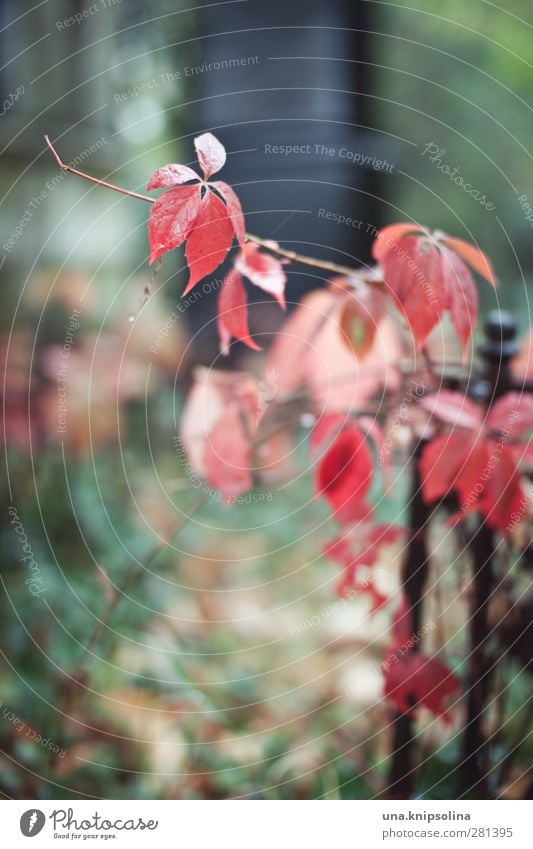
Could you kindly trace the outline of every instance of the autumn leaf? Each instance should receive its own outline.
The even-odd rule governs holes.
[[[252,484],[251,463],[252,452],[250,439],[246,431],[241,411],[237,402],[231,402],[223,414],[215,424],[208,437],[205,448],[204,461],[208,483],[221,492],[226,502],[251,488]]]
[[[373,570],[377,563],[380,556],[382,547],[394,543],[403,533],[402,529],[396,526],[380,524],[371,526],[360,522],[345,529],[340,536],[325,545],[323,549],[325,556],[337,562],[343,569],[342,577],[337,586],[337,593],[342,596],[355,592],[368,593],[372,600],[372,608],[375,612],[388,601],[388,597],[379,590],[376,581],[376,575]],[[368,516],[372,514],[372,509],[368,506]]]
[[[194,144],[198,159],[206,180],[223,167],[226,161],[226,152],[224,147],[218,139],[213,134],[208,132],[199,136],[194,139]]]
[[[221,352],[226,356],[229,352],[229,346],[232,338],[239,340],[254,350],[260,350],[260,346],[249,336],[247,299],[245,289],[240,275],[237,270],[232,270],[224,280],[218,299],[218,314],[217,323],[220,339]]]
[[[463,352],[467,350],[469,340],[477,323],[478,315],[478,299],[476,287],[470,272],[459,256],[443,246],[440,249],[441,269],[444,291],[447,295],[447,308],[449,309],[452,321],[462,346]]]
[[[408,323],[419,348],[423,346],[430,332],[439,322],[445,312],[449,311],[452,322],[465,353],[478,316],[478,303],[477,290],[466,262],[495,286],[496,280],[489,262],[483,253],[462,240],[451,239],[444,234],[439,233],[431,234],[424,228],[409,224],[396,224],[379,231],[373,246],[373,256],[381,265],[386,287],[396,306]]]
[[[193,228],[189,234],[186,246],[186,257],[190,272],[189,280],[183,294],[186,295],[198,282],[216,269],[224,260],[231,246],[233,240],[234,230],[225,205],[213,192],[208,191],[202,200],[200,210],[195,220]]]
[[[483,411],[481,407],[463,394],[452,390],[440,389],[438,392],[424,396],[420,402],[422,407],[432,414],[438,417],[441,421],[451,425],[471,429],[481,429],[483,422]]]
[[[419,347],[423,345],[430,332],[438,323],[449,302],[444,290],[440,265],[440,257],[435,248],[426,248],[424,240],[420,237],[406,236],[396,245],[397,249],[390,250],[383,260],[383,274],[387,290],[398,310],[404,317],[409,325]]]
[[[252,242],[248,242],[235,260],[235,268],[254,285],[275,297],[283,310],[286,306],[284,292],[286,281],[286,276],[282,262],[269,254],[259,250],[259,246]]]
[[[489,525],[505,534],[510,533],[515,513],[523,514],[524,498],[518,465],[521,460],[531,461],[530,443],[525,440],[525,432],[533,427],[533,401],[527,393],[511,392],[494,401],[484,421],[482,408],[460,393],[441,389],[438,393],[422,398],[421,405],[443,422],[461,430],[440,435],[425,446],[420,463],[423,496],[429,504],[454,491],[461,507],[451,521],[459,521],[474,510],[479,510]]]
[[[371,456],[364,437],[356,427],[350,426],[340,432],[319,463],[316,476],[316,493],[324,496],[328,502],[338,522],[345,523],[361,516],[361,508],[364,497],[372,482],[373,469]]]
[[[381,228],[377,234],[372,247],[372,255],[377,262],[382,264],[390,250],[396,247],[401,240],[408,234],[426,232],[425,228],[420,227],[418,224],[404,223],[398,223]]]
[[[401,714],[410,714],[418,707],[423,706],[436,716],[442,718],[445,723],[450,724],[451,720],[446,703],[452,697],[458,695],[460,688],[460,680],[439,658],[430,657],[418,652],[410,652],[400,655],[397,649],[393,649],[386,655],[384,674],[384,696],[390,700]]]
[[[521,437],[525,429],[533,427],[533,396],[525,392],[514,391],[505,394],[495,401],[490,410],[487,421],[488,427],[496,431],[511,432],[517,437]]]
[[[186,165],[174,164],[169,164],[155,171],[147,185],[147,190],[152,190],[158,188],[167,188],[188,182],[192,180],[199,181],[201,179],[198,174]]]
[[[187,165],[172,163],[155,170],[148,184],[148,190],[161,188],[168,189],[154,203],[151,210],[148,227],[151,264],[164,254],[186,242],[186,256],[191,276],[184,295],[201,279],[215,270],[226,257],[235,236],[241,248],[245,248],[245,227],[243,211],[237,195],[227,183],[220,181],[213,183],[204,182],[200,176]],[[224,165],[226,158],[224,146],[210,133],[205,133],[194,140],[200,165],[206,180]],[[194,180],[194,185],[181,185]]]
[[[497,280],[490,262],[488,258],[484,252],[465,241],[459,238],[443,237],[442,242],[450,248],[475,271],[482,276],[496,288]]]
[[[186,464],[185,469],[194,482],[195,477],[206,479],[209,485],[221,492],[227,502],[252,487],[252,469],[253,441],[256,436],[258,416],[258,383],[246,372],[230,372],[213,369],[200,368],[195,371],[195,381],[188,395],[180,425],[180,435],[177,441],[177,449]]]
[[[384,293],[371,286],[354,281],[351,286],[349,278],[333,278],[330,282],[331,287],[341,285],[348,290],[339,314],[339,321],[340,337],[344,345],[360,359],[364,359],[373,348],[377,329],[386,312],[386,305]]]
[[[216,181],[211,184],[219,193],[226,204],[234,229],[235,235],[240,246],[244,247],[246,237],[244,216],[240,201],[234,190],[226,183],[222,181]]]
[[[442,435],[433,440],[424,447],[420,463],[423,496],[426,503],[431,503],[452,492],[456,493],[460,509],[452,518],[452,523],[463,520],[470,512],[479,510],[489,526],[506,534],[510,533],[514,513],[521,512],[525,497],[521,485],[519,472],[511,448],[500,441],[485,438],[473,431],[468,435],[455,433]]]
[[[155,201],[152,207],[148,225],[150,248],[150,265],[154,262],[163,254],[181,245],[187,238],[191,232],[201,208],[201,193],[200,184],[192,186],[186,186],[170,189]]]
[[[280,373],[280,392],[291,393],[305,386],[319,410],[326,412],[361,410],[370,397],[383,391],[383,386],[388,391],[395,391],[400,384],[398,368],[402,350],[396,328],[390,318],[384,318],[376,334],[373,348],[366,358],[363,368],[351,351],[341,341],[338,322],[339,294],[329,289],[321,289],[304,296],[297,307],[285,321],[276,337],[268,355],[268,365]]]

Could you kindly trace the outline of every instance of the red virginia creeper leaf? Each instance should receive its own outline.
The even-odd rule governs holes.
[[[491,264],[488,258],[484,252],[474,246],[463,240],[458,238],[444,237],[441,241],[450,248],[466,262],[466,263],[496,288],[497,280]]]
[[[218,316],[217,323],[219,332],[221,353],[228,355],[231,338],[236,338],[254,350],[260,350],[260,346],[250,337],[248,323],[248,312],[246,292],[240,275],[236,270],[232,270],[225,279],[218,298]]]
[[[235,402],[230,402],[221,418],[216,422],[208,437],[205,449],[204,460],[208,483],[220,491],[227,502],[252,487],[252,478],[250,469],[251,461],[251,444],[244,427],[243,419],[239,405]]]
[[[386,313],[386,306],[384,293],[379,291],[375,288],[366,285],[359,287],[348,294],[339,316],[340,335],[342,341],[359,359],[363,359],[373,348],[376,333],[379,323]]]
[[[186,257],[190,272],[189,281],[183,294],[186,295],[194,286],[198,282],[216,269],[224,260],[232,244],[234,232],[225,204],[209,189],[202,200],[200,210],[194,222],[194,226],[187,239],[186,250]]]
[[[464,460],[465,452],[465,436],[457,434],[444,434],[432,440],[424,448],[420,462],[420,469],[422,481],[422,493],[427,504],[439,499],[448,493],[453,486],[457,472]]]
[[[155,201],[151,209],[148,225],[148,229],[150,248],[150,265],[163,254],[181,245],[189,235],[199,214],[201,206],[201,193],[200,184],[192,186],[184,186],[168,190]]]
[[[238,404],[241,421],[245,423],[246,432],[254,437],[258,413],[258,388],[256,380],[245,372],[222,371],[211,368],[197,367],[194,371],[194,383],[188,394],[180,424],[179,445],[182,446],[192,470],[200,477],[206,477],[205,461],[206,444],[216,424],[224,415],[229,406],[234,403]]]
[[[168,164],[154,172],[147,186],[147,190],[152,190],[158,188],[163,188],[172,187],[193,180],[199,181],[201,179],[197,173],[186,165],[174,164]]]
[[[284,293],[286,281],[286,275],[282,263],[274,257],[259,250],[259,245],[249,241],[244,247],[236,259],[235,266],[241,273],[248,278],[253,285],[274,296],[282,308],[286,308]]]
[[[387,226],[379,230],[373,243],[372,248],[372,256],[379,264],[383,264],[386,255],[400,240],[408,234],[423,232],[424,228],[416,224],[404,223],[400,223]]]
[[[533,427],[533,398],[530,394],[513,391],[506,394],[495,401],[490,410],[487,421],[488,425],[491,429],[504,432],[509,431],[514,431],[514,436],[519,437],[524,429]]]
[[[470,338],[477,322],[478,312],[478,297],[474,281],[467,267],[455,253],[444,246],[440,247],[443,280],[452,321],[465,353]]]
[[[226,159],[226,152],[224,147],[220,141],[211,133],[207,132],[195,138],[194,143],[198,159],[206,180],[213,174],[220,170],[224,166]]]
[[[214,181],[211,185],[219,192],[226,204],[230,218],[231,218],[237,240],[242,249],[245,243],[245,224],[243,210],[239,199],[232,187],[222,181]]]
[[[466,261],[494,285],[495,279],[490,264],[482,252],[460,239],[451,239],[441,234],[431,235],[426,229],[405,223],[391,226],[379,232],[373,247],[373,255],[381,265],[385,283],[397,307],[409,324],[419,348],[423,346],[429,333],[439,321],[446,310],[450,311],[452,322],[465,352],[477,319],[478,305],[477,291]]]
[[[492,451],[496,450],[497,445],[500,449],[499,462],[494,474],[488,481],[484,497],[480,505],[481,512],[485,515],[488,525],[504,534],[509,534],[516,523],[515,516],[524,516],[524,508],[527,502],[520,480],[520,474],[512,451],[509,446],[491,441]]]
[[[390,525],[383,525],[367,526],[358,523],[345,531],[337,538],[324,546],[323,553],[328,557],[334,560],[343,567],[343,575],[337,587],[338,594],[342,596],[354,592],[366,592],[371,595],[373,604],[373,611],[378,609],[389,600],[378,588],[376,584],[376,575],[372,570],[378,561],[382,546],[394,543],[403,533],[401,528]],[[368,515],[373,511],[368,506]]]
[[[519,512],[524,501],[524,496],[520,481],[520,476],[511,448],[500,441],[479,437],[473,431],[471,436],[454,434],[440,436],[425,446],[420,462],[423,498],[430,503],[453,491],[457,494],[460,509],[451,520],[452,524],[462,520],[472,511],[479,510],[489,525],[505,534],[510,534],[514,512]]]
[[[438,323],[449,302],[442,276],[441,260],[438,248],[425,237],[406,236],[393,246],[384,257],[382,263],[384,279],[388,291],[397,307],[408,323],[419,348],[423,346],[429,333]]]
[[[268,366],[277,370],[280,376],[280,391],[287,393],[305,385],[318,409],[330,412],[337,411],[353,412],[364,407],[366,401],[385,387],[390,391],[397,389],[400,384],[398,366],[402,353],[399,337],[391,319],[386,318],[381,322],[372,352],[368,355],[362,368],[355,357],[341,342],[338,326],[339,295],[330,289],[321,289],[304,296],[298,306],[288,318],[277,335],[268,355]],[[290,361],[291,369],[286,367]]]
[[[451,425],[471,429],[480,429],[483,422],[483,411],[479,406],[459,392],[443,389],[436,393],[424,396],[420,403],[429,412],[444,422]]]
[[[385,688],[385,697],[391,700],[400,713],[411,713],[417,706],[424,706],[435,715],[441,717],[448,725],[451,721],[445,705],[446,700],[459,693],[460,683],[458,677],[443,663],[438,658],[430,657],[417,652],[409,652],[401,657],[393,650],[386,658],[386,667],[384,672]]]
[[[319,463],[316,476],[316,492],[326,497],[337,521],[345,523],[360,517],[362,501],[371,484],[373,471],[372,460],[364,437],[356,427],[352,426],[342,430]]]

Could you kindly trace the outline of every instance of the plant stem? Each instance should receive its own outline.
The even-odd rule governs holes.
[[[46,134],[44,138],[56,161],[60,169],[73,174],[91,182],[111,190],[128,196],[137,199],[143,200],[150,203],[154,203],[154,199],[139,193],[130,191],[110,183],[91,176],[86,173],[74,168],[67,164],[63,163],[57,152]]]
[[[358,269],[333,262],[322,260],[298,253],[294,251],[282,248],[276,243],[266,239],[261,238],[250,233],[246,233],[247,239],[276,254],[296,262],[344,276],[356,277],[356,278],[372,285],[382,285],[383,281],[376,268],[362,269]]]
[[[381,285],[383,282],[377,270],[373,268],[363,270],[324,260],[314,258],[281,248],[275,242],[263,239],[250,233],[246,233],[247,240],[251,241],[276,254],[296,262],[344,276],[354,277],[371,285]],[[44,138],[58,166],[63,171],[68,172],[95,184],[130,197],[153,204],[155,199],[143,194],[131,191],[92,176],[73,167],[63,162],[49,138],[46,134]]]

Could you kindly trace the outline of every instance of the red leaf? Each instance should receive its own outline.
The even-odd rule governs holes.
[[[398,309],[404,316],[410,327],[420,349],[430,332],[439,321],[449,302],[449,298],[444,288],[439,250],[436,245],[429,243],[426,237],[406,236],[387,252],[383,261],[383,273],[385,282]]]
[[[220,491],[227,502],[252,487],[251,464],[251,444],[244,428],[243,419],[239,406],[236,402],[231,402],[227,407],[224,413],[214,426],[208,437],[205,449],[204,460],[208,483]]]
[[[436,234],[432,236],[428,231],[411,224],[397,224],[379,231],[373,247],[373,255],[380,263],[385,281],[399,310],[404,314],[419,347],[423,345],[428,335],[446,310],[450,311],[453,324],[465,351],[477,319],[478,307],[477,293],[473,279],[463,259],[493,284],[495,280],[490,263],[482,252],[460,239],[452,239]]]
[[[359,359],[363,359],[373,348],[377,329],[386,312],[386,303],[384,293],[371,286],[364,284],[354,288],[347,294],[346,299],[340,313],[339,320],[341,340]],[[329,285],[339,285],[339,278],[334,278]]]
[[[147,190],[152,190],[157,188],[172,187],[193,180],[199,181],[201,179],[198,174],[186,165],[174,164],[168,164],[154,172],[147,186]]]
[[[516,435],[520,436],[522,431],[527,428],[533,427],[533,396],[525,392],[522,393],[514,391],[506,394],[494,402],[489,413],[487,423],[490,428],[494,430],[503,432],[515,430]]]
[[[421,400],[421,405],[429,412],[434,415],[442,421],[455,426],[471,429],[480,429],[483,422],[483,413],[480,407],[461,393],[442,389],[437,393],[426,396]]]
[[[286,275],[282,263],[274,257],[266,253],[260,251],[257,244],[251,242],[246,244],[236,260],[235,267],[255,285],[276,298],[282,308],[286,308],[284,293],[286,281]]]
[[[148,226],[150,249],[150,265],[163,254],[181,245],[189,235],[199,214],[201,206],[201,190],[199,185],[187,186],[171,189],[159,197],[152,206]]]
[[[191,472],[201,477],[206,477],[205,461],[206,445],[215,426],[232,403],[238,403],[241,420],[245,422],[246,432],[254,436],[258,413],[258,389],[256,381],[245,372],[220,371],[216,369],[199,367],[194,370],[194,383],[188,395],[180,424],[180,438],[177,446],[179,451],[184,450]]]
[[[519,512],[524,502],[524,496],[520,481],[520,475],[511,449],[500,441],[455,434],[441,436],[429,443],[424,449],[420,463],[423,496],[428,504],[453,491],[457,494],[460,509],[452,519],[452,523],[463,520],[471,511],[479,510],[489,525],[505,534],[510,533],[514,513]]]
[[[371,456],[363,436],[358,429],[352,426],[341,431],[320,462],[317,470],[316,481],[317,493],[325,496],[338,521],[347,522],[360,515],[362,501],[371,484],[373,469]]]
[[[280,376],[280,392],[289,393],[305,385],[318,409],[330,411],[352,411],[361,409],[369,398],[381,392],[384,385],[388,391],[395,391],[400,385],[398,367],[402,354],[402,349],[397,332],[390,319],[384,319],[380,324],[373,350],[367,357],[363,368],[341,342],[338,326],[339,295],[334,291],[322,289],[306,295],[288,318],[277,335],[269,352],[268,363],[270,368],[275,368]]]
[[[186,255],[190,273],[189,281],[183,294],[187,294],[197,282],[215,270],[224,260],[232,244],[234,231],[224,204],[213,192],[208,191],[202,200],[200,210],[194,222],[194,227],[188,236],[186,248]]]
[[[249,336],[247,299],[245,289],[240,274],[233,269],[225,279],[218,298],[218,317],[217,321],[220,339],[221,352],[226,356],[229,352],[229,345],[232,337],[239,340],[254,350],[260,350],[260,346]]]
[[[199,136],[194,139],[194,143],[198,159],[206,180],[213,174],[220,170],[224,166],[226,159],[226,152],[224,147],[218,139],[213,134],[208,132]]]
[[[487,442],[480,438],[468,440],[464,443],[460,457],[461,462],[456,474],[456,478],[453,483],[464,517],[473,510],[480,509],[483,504],[483,498],[491,484],[491,478],[493,484],[497,473],[488,470],[490,457]]]
[[[443,245],[440,250],[444,285],[453,324],[465,353],[470,338],[477,322],[478,312],[478,295],[473,279],[468,269],[459,257]]]
[[[393,651],[387,656],[384,675],[385,683],[385,696],[392,701],[400,713],[411,713],[416,707],[423,706],[435,715],[441,717],[447,724],[451,721],[445,706],[445,700],[459,693],[460,683],[458,677],[445,665],[439,659],[412,652],[399,656]]]
[[[226,183],[221,181],[214,181],[211,185],[219,192],[226,204],[230,218],[231,218],[238,243],[243,249],[245,242],[245,224],[243,210],[239,199],[232,187]]]
[[[410,233],[418,233],[425,230],[417,224],[405,223],[399,223],[387,226],[379,230],[373,243],[372,248],[372,256],[378,263],[382,264],[388,252],[397,245],[398,242]]]
[[[376,587],[376,577],[371,571],[378,561],[382,546],[393,543],[404,533],[401,528],[390,525],[365,526],[360,523],[345,530],[338,538],[325,545],[323,550],[325,555],[340,564],[343,568],[343,575],[337,587],[338,595],[344,595],[350,592],[367,592],[371,595],[373,602],[373,611],[378,609],[389,599]],[[371,508],[367,506],[368,515],[372,513]],[[362,574],[365,569],[367,574]]]
[[[462,513],[457,518],[463,518],[470,512],[480,507],[482,496],[485,491],[485,483],[481,480],[489,460],[487,444],[483,440],[456,434],[438,437],[425,447],[420,463],[423,497],[429,503],[455,491],[461,506]]]
[[[446,434],[436,438],[424,447],[420,463],[420,470],[422,481],[422,493],[427,504],[441,498],[449,492],[455,481],[457,472],[463,462],[465,455],[465,435],[453,434]]]
[[[499,461],[496,468],[487,483],[485,492],[480,504],[480,509],[486,519],[489,526],[506,534],[510,533],[517,515],[523,516],[526,503],[526,498],[520,482],[520,476],[511,448],[491,440],[489,444],[492,454],[499,449]]]
[[[458,238],[445,237],[441,241],[445,244],[461,257],[466,263],[496,288],[497,282],[492,266],[488,258],[484,252],[463,240]]]

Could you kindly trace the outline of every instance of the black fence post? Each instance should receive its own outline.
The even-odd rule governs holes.
[[[409,529],[410,538],[402,570],[402,585],[410,615],[410,628],[413,634],[419,633],[421,627],[422,609],[426,587],[429,565],[429,555],[427,543],[427,531],[432,507],[423,500],[419,467],[419,462],[425,443],[421,439],[416,446],[412,458],[411,496],[409,507]],[[387,798],[398,799],[410,798],[413,794],[416,771],[414,739],[414,729],[415,717],[411,714],[397,712],[393,722],[393,737],[389,781],[386,792]],[[411,650],[415,652],[420,648],[416,641]]]
[[[489,770],[487,741],[484,729],[484,710],[490,691],[491,677],[490,673],[491,663],[487,652],[490,633],[488,617],[490,601],[495,587],[494,556],[496,541],[494,532],[483,519],[471,539],[469,547],[472,556],[473,566],[468,627],[470,654],[467,681],[467,715],[462,744],[462,755],[460,769],[461,794],[489,799]],[[498,397],[514,387],[510,368],[511,362],[517,351],[516,336],[516,324],[512,316],[505,312],[493,311],[488,315],[485,327],[485,339],[479,350],[483,363],[481,373],[470,386],[470,394],[488,406]]]

